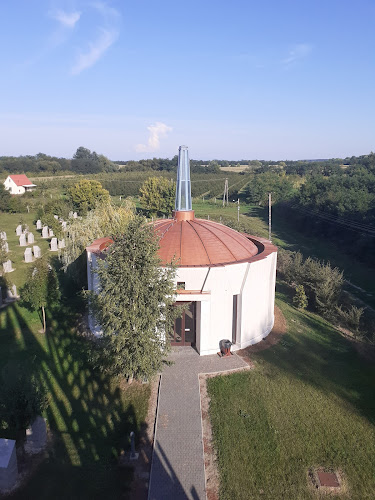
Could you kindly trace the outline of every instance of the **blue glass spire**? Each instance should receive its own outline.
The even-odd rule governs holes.
[[[179,149],[176,190],[175,207],[175,211],[192,211],[191,191],[190,170],[190,164],[188,150],[188,146],[180,146]]]

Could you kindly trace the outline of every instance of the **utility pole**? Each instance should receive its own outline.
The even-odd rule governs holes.
[[[272,204],[271,193],[270,191],[268,195],[269,211],[269,241],[271,241],[271,233],[272,223],[271,208]]]
[[[228,178],[226,178],[225,181],[224,191],[223,200],[223,206],[225,206],[225,203],[228,207],[228,190],[229,192],[228,185]]]

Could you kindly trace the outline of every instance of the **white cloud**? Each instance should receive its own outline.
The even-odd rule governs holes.
[[[76,11],[74,12],[68,13],[62,10],[57,10],[56,12],[52,13],[51,12],[51,17],[55,19],[59,22],[64,26],[70,28],[74,28],[74,27],[79,20],[81,16],[81,12]]]
[[[93,41],[89,42],[87,50],[81,50],[77,55],[75,63],[71,69],[71,73],[74,75],[78,75],[84,70],[94,65],[105,53],[109,48],[117,39],[119,35],[119,31],[118,27],[120,18],[120,13],[114,8],[109,6],[104,2],[96,2],[89,5],[96,10],[100,15],[102,19],[102,25],[99,29],[100,35]]]
[[[284,59],[281,61],[284,66],[288,66],[304,58],[310,54],[312,50],[312,46],[309,44],[303,43],[305,44],[298,44],[293,47],[290,51],[288,57]]]
[[[152,152],[156,151],[160,149],[160,139],[166,137],[173,129],[165,124],[161,122],[157,122],[153,125],[146,128],[149,130],[150,134],[148,139],[147,144],[139,144],[134,147],[137,152]]]
[[[78,54],[76,62],[72,68],[71,72],[74,76],[80,73],[84,70],[94,65],[103,55],[114,42],[118,36],[117,30],[112,32],[105,29],[101,28],[101,33],[99,37],[93,42],[89,44],[89,48],[86,52]]]

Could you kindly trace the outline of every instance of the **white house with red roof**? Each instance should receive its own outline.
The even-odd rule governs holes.
[[[17,195],[25,193],[27,191],[31,191],[37,186],[31,182],[25,174],[20,174],[18,175],[9,175],[4,182],[4,188],[9,191],[13,195]]]

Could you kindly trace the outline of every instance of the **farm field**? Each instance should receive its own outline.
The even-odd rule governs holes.
[[[375,465],[375,365],[361,358],[351,343],[338,334],[332,326],[314,314],[298,311],[288,304],[287,292],[279,286],[277,301],[287,320],[287,332],[278,344],[266,350],[250,355],[255,367],[249,372],[209,379],[208,387],[211,398],[210,413],[221,478],[220,500],[295,498],[304,499],[316,498],[316,493],[308,485],[308,470],[312,467],[334,468],[342,472],[349,491],[334,498],[375,498],[375,478],[373,473]]]

